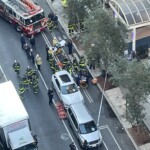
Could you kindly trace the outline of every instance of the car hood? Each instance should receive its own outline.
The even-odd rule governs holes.
[[[62,94],[62,99],[64,104],[67,105],[69,105],[80,102],[83,102],[83,97],[80,91],[77,92],[69,94],[63,95]]]
[[[100,139],[100,135],[98,130],[96,131],[91,133],[85,134],[80,134],[81,137],[89,143],[90,142],[95,141]]]

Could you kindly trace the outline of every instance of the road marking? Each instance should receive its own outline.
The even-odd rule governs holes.
[[[107,147],[105,142],[103,140],[103,143],[106,149],[109,150],[108,147]]]
[[[5,80],[8,81],[6,77],[2,68],[0,64],[0,69],[2,73],[2,76],[4,76]]]
[[[62,134],[61,135],[61,139],[64,140],[68,140],[70,137],[68,133],[64,133]]]
[[[66,130],[69,135],[72,142],[74,142],[75,145],[77,149],[78,150],[77,145],[74,140],[71,134],[64,121],[65,120],[61,120]],[[47,45],[51,46],[50,42],[49,41],[44,32],[42,32],[42,35]],[[47,90],[48,90],[48,86],[47,86],[45,81],[40,71],[38,71],[41,78]],[[54,100],[53,101],[55,108],[56,106],[56,104]],[[37,69],[37,65],[35,65],[36,67]],[[56,59],[56,58],[55,57],[55,59]]]
[[[99,130],[107,129],[111,135],[119,150],[122,150],[114,136],[108,125],[103,125],[105,126],[101,126],[100,125]]]

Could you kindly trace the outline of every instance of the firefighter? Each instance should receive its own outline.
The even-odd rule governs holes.
[[[79,65],[80,71],[84,71],[85,70],[86,62],[85,58],[82,56],[79,62]]]
[[[75,57],[73,57],[73,62],[72,60],[73,68],[73,69],[76,74],[79,70],[78,65],[78,63]]]
[[[34,76],[32,78],[32,85],[34,93],[37,94],[39,89],[38,83],[38,79]]]
[[[38,77],[37,70],[33,70],[32,79],[33,77],[37,79],[38,79]]]
[[[53,73],[57,73],[55,72],[59,71],[59,69],[58,65],[55,64],[55,62],[53,62],[50,67],[52,69]]]
[[[28,66],[26,70],[26,73],[29,80],[29,83],[32,84],[32,79],[33,73],[33,69],[32,69]]]
[[[66,68],[67,66],[68,63],[69,65],[69,61],[67,57],[66,56],[62,62],[64,67],[62,68]]]
[[[54,62],[54,58],[52,49],[51,47],[48,51],[48,60],[50,65]]]
[[[67,70],[72,76],[73,70],[73,68],[71,64],[68,64],[67,66]]]
[[[26,91],[27,89],[28,91],[28,86],[30,82],[26,74],[22,77],[21,82],[23,85]]]
[[[66,0],[61,0],[62,4],[63,7],[66,8],[68,7],[68,1]]]
[[[74,34],[75,28],[73,24],[69,22],[68,25],[69,35],[72,36],[73,32]]]
[[[49,19],[47,23],[48,30],[51,32],[52,32],[52,29],[54,25],[53,21]]]
[[[16,72],[18,77],[20,76],[20,71],[21,67],[19,63],[15,60],[13,66],[14,71]]]
[[[53,40],[53,47],[54,47],[59,43],[56,37],[54,37]]]
[[[25,90],[24,86],[20,81],[19,86],[19,95],[22,101],[24,98]]]

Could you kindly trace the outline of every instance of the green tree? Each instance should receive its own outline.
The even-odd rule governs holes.
[[[137,125],[141,124],[145,116],[144,108],[143,104],[146,103],[148,97],[150,93],[150,72],[148,68],[147,68],[141,63],[136,60],[128,61],[127,60],[120,57],[117,57],[115,63],[111,64],[108,69],[111,73],[112,75],[111,79],[115,82],[112,82],[116,85],[118,85],[126,89],[127,89],[127,93],[125,93],[126,104],[127,108],[126,113],[127,120],[133,125]]]
[[[67,11],[69,22],[73,24],[77,24],[80,28],[80,24],[84,19],[84,18],[88,16],[88,11],[93,9],[98,3],[97,1],[85,0],[68,0],[68,6]]]
[[[97,9],[93,10],[85,20],[85,28],[86,30],[82,37],[82,41],[87,55],[87,59],[90,61],[92,56],[93,57],[94,57],[98,65],[103,65],[104,69],[108,70],[107,69],[110,63],[112,63],[116,56],[122,54],[126,46],[125,41],[126,36],[127,38],[127,30],[125,26],[118,20],[116,20],[107,12],[101,8],[95,8]],[[91,47],[91,44],[93,44],[96,46]]]

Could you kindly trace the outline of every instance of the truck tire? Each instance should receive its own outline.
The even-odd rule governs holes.
[[[22,29],[20,25],[16,24],[15,27],[16,31],[21,32],[22,32]]]

